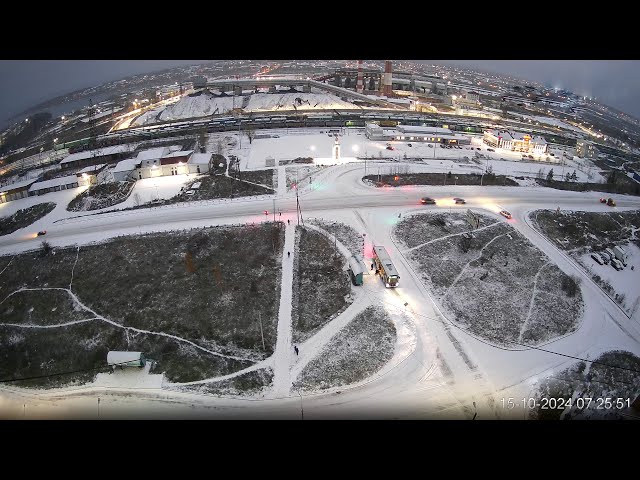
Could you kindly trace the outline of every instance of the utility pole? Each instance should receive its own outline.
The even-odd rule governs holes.
[[[266,350],[265,345],[263,333],[263,328],[261,320],[261,314],[259,311],[259,319],[261,334],[262,339],[263,351]]]
[[[276,218],[276,214],[275,197],[273,200],[273,221],[275,225]]]

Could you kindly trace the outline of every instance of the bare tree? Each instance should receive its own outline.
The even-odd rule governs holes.
[[[255,127],[251,126],[247,126],[245,130],[245,133],[249,140],[250,144],[251,144],[253,139],[254,139],[256,134]]]
[[[208,137],[206,128],[203,128],[199,131],[198,136],[198,144],[200,153],[204,153],[206,150],[207,137]]]

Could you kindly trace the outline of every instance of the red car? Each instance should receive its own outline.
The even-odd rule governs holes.
[[[512,219],[512,215],[508,211],[504,210],[501,210],[499,213],[503,216],[508,219]]]

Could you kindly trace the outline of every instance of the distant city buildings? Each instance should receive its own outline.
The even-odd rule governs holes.
[[[577,140],[576,147],[576,155],[581,158],[585,158],[590,159],[598,158],[599,151],[596,147],[593,142],[586,140],[579,139],[581,140]]]

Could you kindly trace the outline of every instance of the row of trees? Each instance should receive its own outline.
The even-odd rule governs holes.
[[[578,179],[576,169],[571,173],[567,172],[564,177],[564,182],[576,182]],[[554,180],[554,172],[552,167],[546,175],[546,179],[549,183]],[[540,168],[535,178],[541,179],[545,178],[544,173],[544,169]]]

